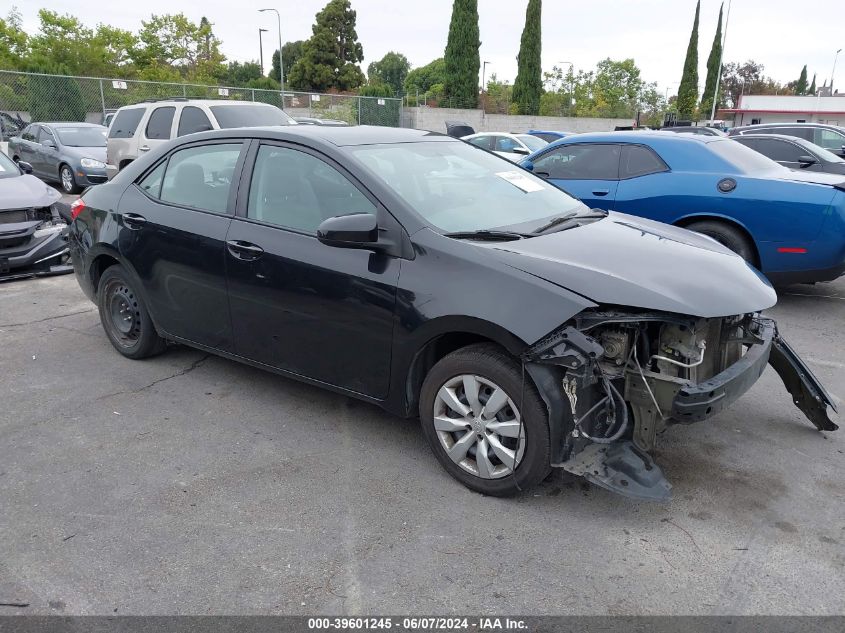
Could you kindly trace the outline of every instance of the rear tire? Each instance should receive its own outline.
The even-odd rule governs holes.
[[[685,227],[689,230],[697,232],[711,237],[740,256],[747,262],[756,267],[757,263],[756,252],[754,246],[742,231],[726,223],[712,220],[691,223]]]
[[[550,471],[550,440],[547,411],[529,376],[525,374],[524,387],[521,368],[517,361],[498,346],[486,343],[468,346],[446,356],[433,366],[423,383],[420,395],[420,418],[424,434],[437,458],[450,475],[472,490],[491,496],[509,496],[533,487],[544,479]],[[489,405],[497,410],[487,412]]]
[[[98,284],[97,301],[102,326],[112,345],[125,357],[133,359],[142,359],[161,353],[166,348],[166,341],[158,335],[142,298],[133,287],[124,268],[117,264],[108,268],[102,275]]]

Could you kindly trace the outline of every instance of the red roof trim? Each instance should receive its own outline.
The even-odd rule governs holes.
[[[743,113],[754,114],[758,113],[763,114],[803,114],[814,115],[841,114],[845,114],[845,110],[841,111],[808,110],[772,110],[750,109],[719,109],[718,112],[733,113]]]

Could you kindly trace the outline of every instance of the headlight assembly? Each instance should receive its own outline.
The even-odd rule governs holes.
[[[91,158],[82,158],[80,162],[82,167],[89,168],[105,168],[105,163]]]

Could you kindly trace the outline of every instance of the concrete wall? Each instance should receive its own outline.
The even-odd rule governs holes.
[[[403,109],[402,126],[439,132],[445,132],[445,121],[464,121],[474,128],[476,132],[524,132],[530,129],[572,131],[570,132],[588,132],[611,131],[617,126],[631,126],[633,119],[618,119],[528,116],[518,115],[488,114],[481,110],[417,107]]]

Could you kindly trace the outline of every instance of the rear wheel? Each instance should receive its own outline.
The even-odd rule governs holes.
[[[695,222],[686,226],[685,228],[711,237],[745,259],[750,264],[756,266],[756,253],[753,245],[744,233],[738,229],[726,223],[717,221],[709,221],[703,221]]]
[[[435,364],[424,381],[420,396],[420,417],[424,433],[438,460],[453,477],[471,489],[491,496],[508,496],[529,488],[543,480],[550,470],[550,441],[546,409],[527,375],[524,385],[520,365],[496,345],[478,344],[461,349],[448,355]]]
[[[132,359],[141,359],[158,354],[165,349],[166,343],[157,333],[142,298],[133,287],[125,270],[118,264],[107,269],[101,276],[98,287],[97,298],[100,317],[103,328],[113,346],[123,355]]]

